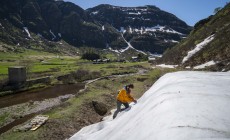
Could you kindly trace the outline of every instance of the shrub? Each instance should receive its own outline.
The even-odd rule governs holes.
[[[100,55],[93,52],[87,52],[82,55],[82,59],[92,60],[99,59],[100,59]]]

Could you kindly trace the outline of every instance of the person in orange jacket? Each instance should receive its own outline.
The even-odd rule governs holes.
[[[121,110],[122,112],[121,107],[122,103],[125,107],[125,109],[129,108],[129,103],[132,102],[137,103],[137,101],[130,95],[131,91],[132,88],[133,90],[134,86],[133,84],[128,84],[130,85],[126,85],[123,89],[120,90],[117,96],[117,110],[114,112],[113,119],[115,119],[117,115]]]

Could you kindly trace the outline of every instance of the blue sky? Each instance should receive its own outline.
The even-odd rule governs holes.
[[[117,6],[131,7],[138,6],[150,5],[154,5],[165,11],[169,12],[175,15],[179,18],[184,21],[189,25],[193,26],[194,24],[200,20],[205,18],[213,14],[214,9],[218,7],[223,7],[226,3],[230,1],[230,0],[66,0],[64,1],[69,1],[74,3],[78,5],[84,9],[90,8],[96,6],[100,4],[109,4]]]

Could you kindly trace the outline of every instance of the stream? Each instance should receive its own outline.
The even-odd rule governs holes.
[[[28,91],[22,92],[15,94],[10,95],[1,97],[0,100],[0,108],[2,108],[6,107],[23,103],[28,102],[40,101],[45,99],[54,98],[63,95],[70,94],[74,94],[78,92],[79,90],[84,88],[84,84],[82,83],[76,83],[78,84],[62,85],[57,85],[50,87],[37,91]]]

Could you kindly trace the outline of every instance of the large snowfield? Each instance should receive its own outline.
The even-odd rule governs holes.
[[[160,78],[138,101],[138,103],[134,105],[129,109],[118,114],[117,118],[112,120],[111,116],[99,123],[85,127],[69,139],[74,140],[225,140],[230,139],[230,72],[187,72],[183,72],[169,73]]]

